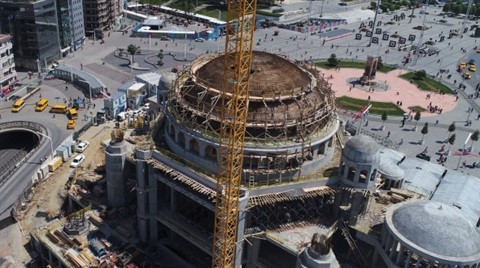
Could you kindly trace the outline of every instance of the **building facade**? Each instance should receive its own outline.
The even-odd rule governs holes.
[[[47,65],[61,57],[61,47],[56,4],[55,0],[42,0],[34,2],[8,2],[0,1],[0,32],[7,33],[12,35],[13,51],[17,68],[25,70],[42,70]]]
[[[9,35],[0,34],[0,97],[2,97],[6,94],[10,92],[16,79],[16,75],[14,59],[13,48],[11,40],[11,36]]]
[[[115,19],[118,12],[118,5],[116,1],[112,0],[84,0],[83,3],[84,20],[85,26],[85,31],[88,36],[94,36],[95,33],[95,39],[99,39],[103,38],[103,32],[112,28],[115,22]]]
[[[81,0],[69,0],[70,17],[72,42],[71,46],[71,50],[75,51],[83,45],[85,41],[85,28],[84,21],[83,4]]]

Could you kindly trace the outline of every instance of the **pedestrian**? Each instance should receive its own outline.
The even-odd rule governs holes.
[[[462,166],[464,169],[466,166],[466,161],[463,161]]]
[[[438,125],[439,121],[440,120],[436,120],[435,125]],[[479,116],[480,116],[480,115],[479,114]]]
[[[404,143],[404,139],[402,138],[399,143],[399,145],[402,145]]]
[[[390,131],[388,131],[387,136],[388,139],[390,136]]]
[[[65,89],[65,91],[68,91],[68,86],[66,86]]]

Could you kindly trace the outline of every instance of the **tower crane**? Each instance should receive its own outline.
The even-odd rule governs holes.
[[[252,50],[255,24],[256,6],[256,0],[228,0],[225,50],[224,59],[224,69],[223,86],[221,94],[221,119],[218,156],[218,166],[215,211],[215,218],[212,259],[212,268],[225,268],[234,267],[236,258],[241,258],[241,256],[235,256],[237,243],[237,224],[239,211],[240,189],[242,169],[244,141],[248,109],[249,81],[253,54]]]

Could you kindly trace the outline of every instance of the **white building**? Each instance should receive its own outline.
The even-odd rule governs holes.
[[[10,92],[16,79],[16,73],[15,69],[14,56],[12,48],[11,35],[0,34],[0,97]]]

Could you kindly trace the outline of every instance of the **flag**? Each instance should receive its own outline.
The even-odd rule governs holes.
[[[371,107],[373,105],[369,105],[367,106],[363,106],[358,113],[354,114],[353,118],[354,118],[355,121],[359,120]]]

